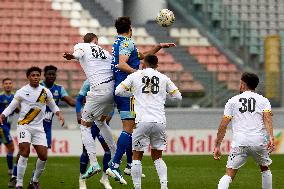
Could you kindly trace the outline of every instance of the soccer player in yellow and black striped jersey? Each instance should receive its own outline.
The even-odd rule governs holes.
[[[47,142],[46,137],[43,126],[43,121],[45,113],[46,106],[48,106],[58,117],[62,125],[64,125],[64,119],[58,107],[55,103],[52,96],[51,92],[46,88],[40,85],[39,84],[41,73],[41,69],[37,67],[32,67],[27,70],[26,75],[29,81],[29,83],[17,91],[14,98],[8,107],[4,110],[0,116],[0,124],[3,124],[3,120],[8,116],[18,107],[20,107],[20,115],[18,120],[17,133],[19,144],[19,151],[20,157],[18,161],[17,170],[17,181],[16,188],[21,189],[23,186],[23,179],[26,168],[30,150],[30,144],[34,144],[33,145],[38,155],[38,159],[36,163],[36,169],[33,178],[33,184],[36,189],[40,188],[39,185],[39,178],[43,171],[46,163],[47,157]]]

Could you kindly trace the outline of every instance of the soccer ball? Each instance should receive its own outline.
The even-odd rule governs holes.
[[[173,12],[168,9],[161,9],[156,18],[157,23],[161,26],[164,27],[168,27],[172,25],[175,21],[175,17]]]

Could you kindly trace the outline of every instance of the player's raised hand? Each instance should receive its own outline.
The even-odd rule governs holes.
[[[74,59],[74,58],[73,54],[65,52],[63,56],[66,60],[70,60]]]
[[[267,148],[268,149],[270,153],[275,150],[275,146],[274,137],[272,137],[274,136],[270,137],[269,142]]]
[[[174,43],[160,43],[161,48],[165,48],[176,47],[176,44]]]
[[[215,147],[214,150],[213,154],[214,158],[214,160],[220,160],[221,156],[221,154],[220,147]]]

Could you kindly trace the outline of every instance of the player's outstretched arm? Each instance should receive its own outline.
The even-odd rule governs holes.
[[[130,88],[123,83],[121,83],[116,87],[115,91],[115,95],[125,97],[131,97],[133,95],[130,91]]]
[[[225,136],[227,127],[231,120],[231,118],[224,116],[222,120],[221,121],[218,131],[217,136],[217,138],[215,142],[214,150],[213,154],[214,152],[214,158],[215,160],[219,160],[221,156],[221,154],[220,147],[224,137]]]
[[[144,59],[145,56],[149,54],[156,54],[160,49],[165,48],[176,47],[176,44],[174,43],[161,43],[155,46],[151,49],[148,51],[146,51],[140,54],[140,58],[141,60]]]
[[[69,96],[65,96],[61,99],[64,101],[70,106],[75,107],[76,103],[75,99]]]
[[[119,70],[120,70],[129,74],[134,73],[134,72],[138,70],[136,70],[130,67],[127,62],[128,62],[129,56],[125,55],[121,55],[123,54],[119,55],[119,62],[118,66]]]
[[[269,112],[263,112],[263,118],[264,124],[266,128],[267,132],[269,136],[269,140],[268,149],[271,153],[275,148],[274,137],[273,133],[272,118],[272,114],[269,110]]]
[[[63,56],[66,60],[69,60],[76,59],[74,55],[70,53],[65,52]]]
[[[5,118],[6,118],[13,113],[16,108],[20,106],[20,101],[15,98],[11,101],[11,102],[7,108],[4,108],[6,109],[2,112],[1,116],[2,115],[4,116],[4,119],[2,119],[3,122]],[[0,123],[2,124],[1,121]],[[2,116],[1,117],[3,118]]]

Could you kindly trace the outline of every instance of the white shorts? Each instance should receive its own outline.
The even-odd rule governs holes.
[[[227,168],[238,169],[243,166],[246,162],[249,155],[251,155],[254,159],[258,165],[265,166],[271,165],[272,161],[269,156],[269,151],[268,151],[266,146],[238,146],[240,147],[235,147],[231,148],[230,154],[229,154],[227,162]]]
[[[114,104],[114,96],[113,92],[114,88],[114,83],[115,82],[111,81],[110,82],[101,84],[93,89],[87,93],[86,101],[82,114],[82,120],[86,122],[92,122],[104,115],[107,116],[112,112]]]
[[[145,122],[139,122],[141,123],[137,123],[137,127],[134,131],[132,137],[132,149],[136,151],[144,151],[148,149],[149,144],[151,145],[151,149],[162,150],[166,150],[167,145],[165,128],[166,130],[166,125],[161,123]]]
[[[37,125],[33,126],[27,125],[18,125],[17,128],[17,135],[18,141],[19,143],[23,143],[26,142],[34,145],[38,145],[45,146],[47,147],[47,143],[46,134],[45,134],[43,126]]]

